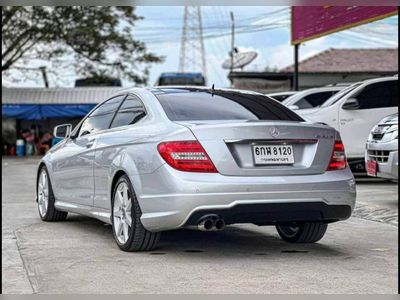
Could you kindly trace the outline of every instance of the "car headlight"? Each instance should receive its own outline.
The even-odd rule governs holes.
[[[388,130],[387,130],[385,134],[385,138],[388,140],[393,140],[398,138],[398,125],[394,125],[390,126]]]
[[[377,125],[372,128],[370,133],[368,137],[368,141],[371,141],[376,140],[380,142],[388,142],[398,138],[398,126],[397,124],[395,125],[388,126],[382,127],[380,127]],[[379,135],[380,133],[381,137],[379,138],[374,138],[374,135]]]
[[[368,137],[367,141],[372,141],[373,139],[373,133],[377,127],[377,125],[375,125],[371,130]]]

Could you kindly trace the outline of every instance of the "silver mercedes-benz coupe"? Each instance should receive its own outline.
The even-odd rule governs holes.
[[[138,88],[125,90],[95,107],[73,130],[71,125],[61,125],[55,128],[55,136],[65,138],[50,150],[39,163],[37,175],[37,199],[40,217],[45,221],[63,221],[69,212],[90,216],[111,224],[117,245],[124,251],[143,251],[155,248],[162,231],[187,228],[209,231],[222,230],[226,224],[251,223],[261,226],[274,225],[283,239],[289,242],[310,243],[320,240],[326,232],[328,223],[349,218],[355,204],[355,182],[346,160],[345,151],[338,132],[326,125],[309,123],[278,102],[261,94],[241,91],[194,87],[160,87],[156,88]]]

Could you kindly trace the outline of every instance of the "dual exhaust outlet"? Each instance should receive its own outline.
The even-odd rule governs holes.
[[[217,215],[205,215],[200,221],[197,226],[197,229],[203,231],[216,231],[223,230],[225,226],[225,222],[223,218],[222,218]]]

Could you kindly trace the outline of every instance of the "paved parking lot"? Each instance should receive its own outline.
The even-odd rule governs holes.
[[[4,293],[397,293],[398,263],[397,257],[398,193],[397,184],[361,178],[357,185],[358,194],[356,211],[349,220],[331,224],[326,235],[319,243],[312,245],[291,245],[281,241],[273,227],[258,227],[254,225],[229,226],[222,232],[202,232],[181,230],[164,233],[158,249],[148,253],[126,253],[119,250],[113,240],[111,228],[96,220],[71,214],[65,222],[55,223],[45,223],[40,221],[34,199],[34,182],[37,159],[3,159],[2,186],[2,227],[3,241],[2,288]]]

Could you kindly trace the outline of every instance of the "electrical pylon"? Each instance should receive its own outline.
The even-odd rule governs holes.
[[[205,58],[205,52],[204,47],[202,23],[200,6],[184,6],[184,15],[182,32],[180,53],[179,68],[179,72],[202,72],[203,76],[206,77],[206,71],[207,73]]]

